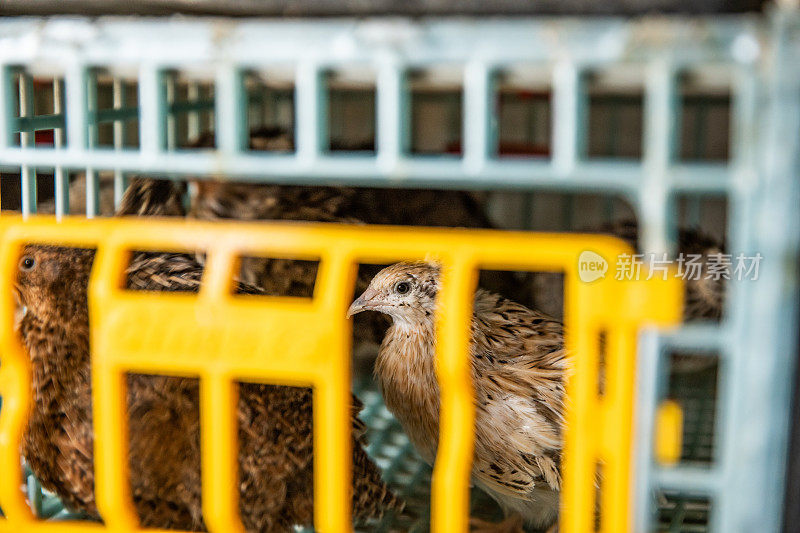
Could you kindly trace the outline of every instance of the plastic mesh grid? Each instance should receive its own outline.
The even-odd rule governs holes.
[[[666,492],[659,494],[658,509],[658,522],[655,530],[659,533],[703,533],[708,531],[710,508],[710,501],[705,497],[679,495],[675,493]]]
[[[681,463],[699,466],[709,466],[713,460],[718,367],[715,363],[690,372],[673,372],[670,377],[668,393],[671,398],[677,400],[683,408],[684,424]],[[657,520],[652,530],[667,533],[702,533],[709,530],[709,524],[711,504],[708,498],[697,494],[687,494],[670,491],[665,491],[653,495],[657,500]],[[676,356],[695,359],[708,356]]]

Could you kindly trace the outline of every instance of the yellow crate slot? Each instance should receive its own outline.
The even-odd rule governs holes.
[[[139,530],[128,492],[124,406],[124,374],[130,371],[198,376],[201,384],[203,511],[210,532],[242,531],[237,505],[235,399],[233,383],[238,380],[314,386],[315,528],[326,533],[351,531],[349,505],[350,452],[349,425],[350,330],[345,313],[353,292],[356,262],[385,263],[408,259],[436,259],[443,267],[437,364],[441,393],[440,445],[432,483],[432,530],[439,532],[466,532],[469,513],[468,489],[472,457],[474,409],[467,356],[472,299],[478,269],[564,271],[566,341],[575,365],[568,381],[567,422],[563,463],[561,532],[572,533],[593,531],[596,462],[603,461],[602,531],[630,531],[630,475],[636,332],[643,324],[666,325],[679,321],[681,292],[678,280],[621,281],[613,279],[618,255],[632,251],[619,240],[602,236],[545,234],[514,232],[279,223],[255,224],[118,219],[89,221],[67,217],[61,224],[42,217],[0,219],[0,350],[0,391],[5,401],[0,418],[0,504],[8,518],[0,520],[0,531],[111,531],[119,533]],[[34,522],[20,490],[19,441],[30,399],[27,357],[14,334],[11,291],[21,244],[34,241],[98,248],[90,284],[97,499],[105,525]],[[207,252],[207,266],[199,295],[129,292],[120,288],[130,250],[197,250]],[[321,260],[314,299],[236,296],[230,292],[236,258],[239,254]],[[607,275],[589,283],[577,277],[579,256],[588,248],[607,261]],[[607,331],[605,395],[598,397],[598,332]]]
[[[656,416],[655,455],[657,460],[664,465],[674,465],[680,460],[682,445],[683,419],[683,412],[679,403],[673,400],[665,400],[660,405],[657,411]]]

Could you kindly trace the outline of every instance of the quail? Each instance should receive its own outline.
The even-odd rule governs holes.
[[[557,517],[559,493],[561,485],[560,459],[564,418],[564,385],[567,363],[561,322],[493,293],[480,289],[475,293],[471,329],[470,365],[475,394],[476,420],[472,480],[500,504],[508,516],[494,531],[520,531],[522,522],[538,528],[552,526]],[[374,373],[388,408],[398,419],[422,457],[431,464],[434,460],[438,444],[439,390],[435,369],[435,332],[436,298],[440,288],[440,266],[427,262],[404,262],[387,267],[378,273],[361,296],[354,301],[348,311],[348,317],[364,311],[375,311],[388,315],[393,322],[382,342]]]
[[[17,327],[22,341],[30,356],[32,407],[23,438],[22,453],[44,487],[61,497],[68,507],[99,519],[94,496],[90,334],[90,320],[87,307],[88,281],[94,254],[92,250],[29,245],[23,250],[14,295],[25,310]],[[135,508],[142,526],[203,531],[204,527],[201,510],[199,400],[197,379],[131,374],[128,378],[129,451],[130,485]],[[294,525],[309,525],[313,518],[313,481],[312,394],[311,389],[241,382],[237,409],[239,446],[240,514],[247,531],[269,532],[290,531]],[[136,290],[198,292],[203,269],[191,255],[170,253],[135,254],[127,272],[127,288]],[[355,415],[360,408],[355,399],[352,415],[353,511],[355,520],[378,519],[386,510],[402,508],[402,504],[382,482],[379,470],[362,448],[364,427]],[[259,289],[239,283],[238,292],[261,294]]]

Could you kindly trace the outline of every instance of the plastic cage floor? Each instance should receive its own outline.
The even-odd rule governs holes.
[[[366,378],[356,380],[354,387],[356,394],[362,399],[364,406],[361,416],[368,426],[368,451],[382,470],[386,481],[406,502],[406,511],[400,515],[387,515],[381,522],[360,527],[358,532],[402,532],[419,533],[428,531],[430,519],[429,510],[431,469],[415,451],[399,424],[384,405],[380,394],[372,380]],[[684,460],[708,463],[711,456],[716,371],[711,369],[695,373],[673,376],[670,384],[671,394],[685,404]],[[658,515],[652,531],[668,533],[699,533],[707,531],[710,503],[701,496],[664,493],[653,496],[658,500]],[[64,508],[59,499],[42,488],[26,466],[24,486],[30,504],[40,518],[47,520],[70,520],[86,518]],[[478,489],[472,489],[472,515],[487,519],[501,519],[501,511],[495,503]]]

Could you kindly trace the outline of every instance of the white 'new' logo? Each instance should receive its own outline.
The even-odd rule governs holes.
[[[592,251],[587,250],[580,253],[578,260],[578,276],[581,281],[588,283],[604,277],[608,269],[608,263],[602,256]]]

